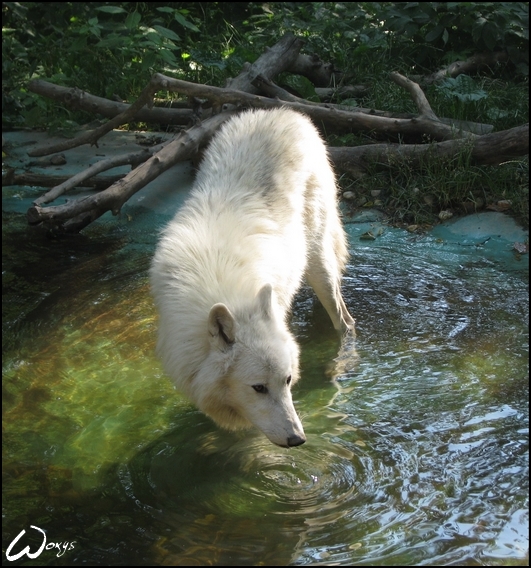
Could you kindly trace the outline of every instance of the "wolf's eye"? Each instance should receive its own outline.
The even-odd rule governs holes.
[[[265,385],[261,384],[256,384],[258,385],[253,385],[252,388],[258,393],[262,394],[266,394],[268,391],[267,387]]]
[[[287,378],[286,383],[289,386],[291,382],[292,378],[290,374]]]

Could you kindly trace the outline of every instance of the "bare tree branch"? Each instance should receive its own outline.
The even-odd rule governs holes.
[[[412,76],[411,79],[417,82],[427,85],[440,81],[448,77],[454,78],[461,74],[468,73],[473,73],[486,67],[495,67],[509,61],[509,54],[505,51],[500,51],[496,52],[480,53],[472,56],[465,61],[457,61],[446,67],[428,76]]]
[[[152,79],[153,84],[158,84],[160,88],[210,100],[214,106],[221,106],[225,104],[234,104],[240,106],[258,108],[275,108],[279,106],[285,106],[306,114],[316,122],[321,123],[328,128],[338,132],[349,132],[356,131],[369,132],[376,131],[389,135],[412,135],[419,136],[426,135],[436,140],[446,140],[461,136],[466,137],[474,135],[466,132],[459,132],[438,120],[425,115],[411,119],[391,118],[366,114],[355,110],[347,110],[303,102],[280,101],[239,91],[210,86],[196,84],[168,77],[161,74],[155,74]]]
[[[62,87],[43,80],[35,79],[28,84],[28,90],[40,95],[57,101],[73,110],[81,110],[95,114],[99,114],[110,119],[122,114],[130,108],[130,104],[110,100],[92,95],[80,89]],[[135,120],[142,122],[169,125],[189,126],[193,119],[193,109],[178,109],[158,107],[149,108],[143,107],[135,116]]]
[[[34,205],[39,206],[53,201],[58,197],[74,187],[82,186],[84,182],[97,174],[115,167],[130,164],[128,165],[136,166],[140,163],[144,162],[150,157],[158,152],[170,142],[166,142],[149,148],[145,148],[138,152],[123,155],[99,161],[83,171],[69,178],[69,179],[57,186],[34,201]]]
[[[362,96],[369,92],[369,87],[366,85],[344,85],[346,86],[332,87],[316,87],[315,91],[318,97],[323,101],[327,101],[331,99]]]
[[[27,213],[28,224],[38,224],[42,222],[62,224],[62,230],[68,232],[69,226],[68,222],[63,224],[61,222],[73,218],[73,222],[77,231],[96,219],[109,210],[115,215],[119,213],[123,204],[140,189],[176,163],[188,159],[196,151],[200,144],[210,137],[223,121],[231,116],[232,112],[224,112],[208,119],[200,125],[182,133],[155,155],[107,189],[97,194],[62,205],[44,208],[37,205],[30,208]]]
[[[270,48],[251,65],[245,65],[243,71],[236,77],[228,81],[226,85],[228,89],[236,91],[243,91],[253,94],[260,92],[253,85],[254,80],[259,74],[270,79],[287,70],[294,64],[298,57],[303,41],[299,38],[294,37],[291,33],[287,33],[277,44]]]
[[[405,77],[397,72],[390,73],[390,78],[398,85],[405,89],[409,93],[418,109],[420,116],[430,120],[438,120],[429,103],[424,93],[418,84]]]
[[[144,89],[138,99],[127,109],[101,126],[92,131],[87,132],[73,139],[65,140],[59,142],[51,146],[38,147],[29,153],[30,156],[41,156],[62,151],[85,144],[93,145],[106,133],[134,118],[138,111],[147,104],[151,102],[157,87],[151,80]]]
[[[418,167],[429,158],[439,161],[450,160],[464,152],[468,152],[470,157],[470,163],[474,165],[490,165],[499,164],[507,160],[526,155],[529,151],[529,124],[507,130],[476,137],[472,139],[459,139],[427,144],[378,144],[356,147],[329,147],[329,154],[337,170],[343,172],[348,172],[356,177],[366,172],[389,167],[403,161],[414,167]]]
[[[72,176],[62,175],[41,174],[29,172],[16,173],[15,168],[7,168],[2,175],[2,186],[20,185],[24,186],[55,187],[68,182]],[[120,175],[96,176],[84,180],[75,186],[81,188],[92,188],[98,190],[106,189],[112,184],[126,176],[122,174]]]
[[[314,54],[308,55],[300,54],[294,62],[289,67],[290,72],[304,76],[310,80],[316,87],[328,87],[332,84],[336,85],[340,83],[342,74],[330,63],[323,62],[318,56]]]
[[[348,112],[359,112],[373,116],[377,116],[392,119],[415,119],[416,115],[409,113],[395,113],[367,108],[350,106],[338,104],[312,102],[293,95],[273,82],[259,75],[252,83],[269,98],[277,99],[284,101],[308,105],[347,111]],[[417,101],[417,105],[422,114],[429,119],[437,120],[441,122],[456,131],[466,131],[475,134],[485,134],[492,130],[492,125],[452,119],[436,117],[422,91],[416,84],[411,82],[397,73],[392,74],[393,80],[411,92]]]

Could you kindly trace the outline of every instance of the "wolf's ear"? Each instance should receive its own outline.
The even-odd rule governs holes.
[[[208,330],[211,337],[211,341],[223,350],[228,349],[235,341],[235,329],[236,327],[235,320],[229,309],[223,303],[218,303],[213,306],[210,311],[208,321]]]
[[[272,288],[271,284],[267,284],[262,287],[257,296],[257,301],[262,314],[266,319],[270,319],[272,315]]]

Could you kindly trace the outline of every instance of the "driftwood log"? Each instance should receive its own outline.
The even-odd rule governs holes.
[[[303,41],[288,34],[252,64],[246,64],[240,74],[228,82],[225,88],[195,84],[156,73],[132,105],[97,98],[77,89],[66,89],[38,80],[29,85],[30,90],[60,100],[64,105],[97,113],[109,119],[105,124],[76,138],[47,143],[33,150],[31,156],[47,156],[84,144],[97,145],[98,140],[112,129],[135,120],[188,127],[169,142],[112,160],[103,160],[68,180],[63,180],[34,202],[27,214],[29,224],[42,224],[59,232],[78,232],[107,211],[118,214],[123,204],[136,192],[177,162],[191,159],[227,118],[245,108],[273,108],[283,105],[307,114],[321,130],[327,133],[363,132],[392,140],[397,139],[426,142],[408,144],[382,143],[350,148],[330,148],[330,156],[338,172],[348,172],[356,176],[369,169],[384,168],[402,159],[415,166],[420,165],[427,155],[440,159],[451,159],[463,151],[469,152],[473,164],[496,164],[528,153],[528,125],[502,132],[482,134],[489,131],[489,125],[462,123],[436,117],[419,84],[397,73],[391,73],[389,78],[409,93],[417,108],[417,115],[393,115],[385,111],[312,102],[294,96],[275,84],[274,79],[284,71],[303,74],[321,88],[327,87],[331,80],[338,81],[339,72],[316,57],[299,54]],[[69,202],[60,206],[44,206],[74,187],[87,186],[93,176],[119,164],[131,164],[134,168],[130,173],[96,194]],[[156,108],[151,105],[159,90],[175,92],[187,97],[190,106],[186,109]]]
[[[413,76],[411,79],[424,85],[440,82],[447,77],[454,78],[461,74],[468,73],[473,73],[486,68],[494,68],[509,62],[509,56],[506,50],[488,53],[482,53],[476,54],[464,61],[457,61],[442,69],[428,76]]]

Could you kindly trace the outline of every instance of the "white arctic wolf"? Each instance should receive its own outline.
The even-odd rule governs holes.
[[[247,111],[229,120],[215,136],[207,149],[190,196],[164,231],[155,253],[150,273],[152,290],[160,316],[157,350],[166,370],[180,390],[219,425],[232,430],[256,425],[274,444],[287,448],[305,443],[305,434],[294,407],[290,389],[299,378],[298,347],[287,326],[287,318],[293,298],[305,276],[329,314],[335,328],[343,332],[354,329],[354,321],[348,312],[340,293],[340,279],[347,257],[345,238],[338,214],[335,180],[322,139],[308,118],[288,109]]]

